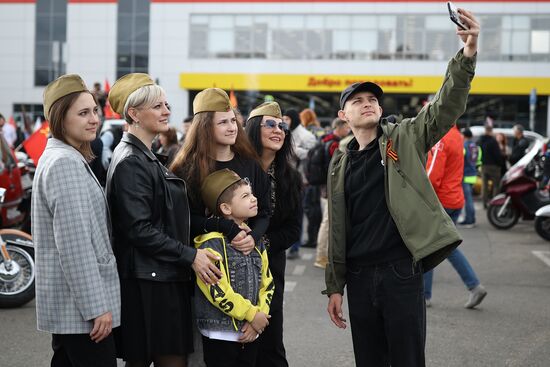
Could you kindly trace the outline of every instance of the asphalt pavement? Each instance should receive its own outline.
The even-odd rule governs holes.
[[[533,222],[521,222],[511,230],[501,231],[492,228],[485,218],[485,212],[478,208],[478,226],[472,229],[459,229],[465,241],[460,248],[468,259],[488,292],[488,296],[477,309],[467,310],[463,306],[469,296],[457,273],[447,261],[436,269],[433,288],[432,307],[427,310],[427,366],[463,367],[467,366],[548,367],[550,363],[550,243],[543,240],[534,232]],[[315,249],[301,249],[301,259],[288,261],[285,301],[285,343],[290,366],[302,367],[311,366],[343,367],[354,366],[350,329],[341,330],[332,325],[326,312],[327,298],[320,293],[324,286],[324,271],[313,266]],[[51,355],[49,334],[36,331],[35,304],[32,302],[18,309],[0,310],[0,367],[49,366]]]

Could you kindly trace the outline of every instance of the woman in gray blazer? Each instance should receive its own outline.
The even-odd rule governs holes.
[[[89,143],[94,140],[99,123],[97,103],[79,75],[64,75],[49,84],[44,91],[44,114],[49,121],[52,137],[48,141],[46,148],[38,163],[33,185],[32,208],[32,231],[36,256],[36,305],[38,329],[52,333],[52,346],[54,353],[50,366],[116,366],[115,345],[111,330],[120,325],[120,289],[116,263],[110,243],[110,224],[106,198],[88,163],[93,157]]]

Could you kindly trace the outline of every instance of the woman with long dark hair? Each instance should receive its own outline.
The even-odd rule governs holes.
[[[191,222],[192,234],[196,235],[216,231],[225,234],[236,249],[246,254],[251,252],[269,225],[269,184],[267,176],[258,163],[257,154],[250,144],[242,127],[238,122],[227,93],[219,88],[210,88],[199,92],[193,102],[194,118],[185,140],[184,144],[176,156],[170,168],[176,175],[184,179],[188,184],[188,191],[191,207]],[[247,178],[251,183],[254,195],[258,198],[258,215],[250,221],[249,225],[251,230],[238,227],[234,221],[214,216],[207,212],[200,195],[200,188],[204,178],[213,172],[225,168],[229,169],[237,173],[241,178]]]
[[[270,324],[259,337],[260,345],[256,366],[260,367],[281,366],[288,366],[283,340],[283,311],[284,277],[286,265],[285,251],[294,243],[298,241],[300,236],[303,216],[301,201],[302,180],[300,175],[293,165],[296,159],[293,149],[289,126],[283,121],[279,105],[275,102],[268,102],[259,106],[251,112],[246,125],[246,132],[260,159],[262,167],[269,177],[271,188],[270,206],[272,215],[268,228],[263,238],[267,248],[270,267],[275,283],[275,291],[270,310]]]

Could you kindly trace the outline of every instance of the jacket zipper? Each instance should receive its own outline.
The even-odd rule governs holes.
[[[399,175],[401,176],[403,180],[402,187],[404,188],[407,186],[404,184],[408,184],[418,195],[426,204],[429,208],[434,209],[435,209],[433,205],[429,202],[419,190],[411,183],[410,179],[406,176],[397,163],[394,163],[394,166]]]
[[[384,170],[384,184],[386,205],[391,216],[406,247],[413,257],[412,264],[413,269],[414,269],[419,260],[414,256],[412,252],[408,247],[406,242],[402,235],[403,231],[399,221],[395,219],[395,215],[392,210],[391,206],[389,204],[389,186],[387,176],[387,172],[388,168],[387,164],[386,147],[388,137],[382,127],[383,134],[386,139],[386,141],[382,141],[382,149],[381,153]],[[394,165],[399,173],[403,179],[405,179],[404,175],[398,167],[398,166],[394,161]]]

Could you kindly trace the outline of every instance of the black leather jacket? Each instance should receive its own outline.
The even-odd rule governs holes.
[[[121,278],[134,278],[159,281],[191,281],[192,271],[190,267],[196,255],[196,250],[190,246],[190,217],[185,182],[166,169],[155,156],[138,138],[131,134],[125,132],[121,142],[114,151],[107,175],[106,189],[113,227],[113,246]]]

